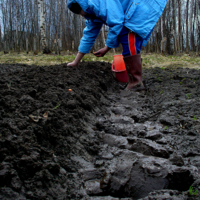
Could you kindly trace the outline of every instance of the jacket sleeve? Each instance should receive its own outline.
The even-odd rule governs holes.
[[[83,36],[80,42],[79,48],[79,52],[84,53],[89,53],[99,33],[101,29],[103,22],[102,22],[98,20],[86,20],[86,26],[83,32]]]
[[[122,5],[120,1],[118,0],[107,0],[106,6],[107,14],[106,24],[109,26],[109,30],[107,38],[106,45],[111,48],[115,48],[119,46],[118,37],[123,27],[124,19],[124,13]]]

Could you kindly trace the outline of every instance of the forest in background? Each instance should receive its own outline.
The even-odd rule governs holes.
[[[76,15],[69,11],[66,6],[67,2],[66,0],[0,0],[0,11],[1,15],[0,32],[0,51],[8,52],[11,51],[17,52],[24,51],[42,51],[47,53],[51,51],[58,53],[61,51],[77,51],[84,27],[85,27],[85,19],[78,15]],[[155,26],[154,31],[147,45],[144,50],[147,52],[152,52],[172,55],[178,53],[187,52],[185,53],[194,52],[199,53],[200,45],[199,39],[200,37],[200,0],[168,0],[166,7],[161,17]],[[106,36],[108,32],[108,27],[104,25],[93,47],[94,51],[105,46]]]

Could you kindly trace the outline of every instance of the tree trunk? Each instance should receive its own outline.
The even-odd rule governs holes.
[[[155,47],[155,52],[158,53],[159,53],[158,42],[158,25],[156,25],[155,30],[155,43],[154,41]]]
[[[45,16],[46,12],[45,9],[45,5],[44,0],[39,0],[38,3],[39,16],[40,22],[40,28],[41,38],[42,50],[44,54],[46,54],[51,53],[51,52],[48,47],[47,44],[46,38],[45,27],[46,26],[45,21]]]
[[[18,53],[20,51],[19,44],[18,29],[19,14],[19,0],[16,0],[16,16],[17,14],[16,19],[16,36],[15,40],[16,38],[15,45]]]
[[[79,41],[78,36],[79,35],[78,32],[78,17],[75,13],[74,16],[73,21],[74,27],[73,32],[74,30],[74,50],[77,50],[79,45]]]
[[[182,18],[181,14],[182,8],[181,0],[178,0],[178,50],[180,54],[182,51]]]
[[[167,11],[166,13],[167,8],[166,7],[161,17],[161,30],[160,28],[161,32],[161,42],[160,46],[161,44],[160,50],[161,48],[161,54],[164,55],[165,55],[166,51],[166,43],[167,41],[166,38],[167,40],[166,35],[166,24],[165,26],[166,22],[166,15]]]
[[[58,38],[59,24],[59,0],[57,0],[57,19],[56,32],[55,47],[55,54],[60,54],[58,42],[59,36]]]
[[[186,53],[189,53],[189,38],[188,35],[189,37],[188,32],[188,10],[189,6],[188,8],[189,4],[189,0],[187,0],[186,7]]]
[[[35,36],[33,39],[33,48],[34,54],[37,54],[37,38]]]
[[[194,35],[193,24],[194,26],[193,21],[193,13],[194,15],[193,10],[193,6],[194,0],[190,0],[190,14],[189,27],[189,31],[190,31],[188,35],[189,35],[190,43],[190,48],[189,48],[192,52],[194,49],[194,45],[193,38],[194,40]]]
[[[199,27],[198,27],[200,22],[199,15],[199,8],[198,1],[200,0],[196,0],[196,21],[195,26],[196,24],[195,29],[195,41],[196,51],[196,55],[198,55],[198,31]]]
[[[8,44],[8,49],[11,49],[9,48],[13,49],[13,35],[12,30],[13,32],[12,21],[12,4],[11,0],[9,2],[9,24],[10,26],[8,30],[8,35],[9,35],[8,39],[8,43],[7,46]]]
[[[53,0],[50,0],[49,10],[48,14],[49,14],[48,30],[47,31],[47,38],[48,42],[47,43],[48,47],[51,47],[50,43],[51,39],[50,41],[51,33],[50,35],[51,29],[51,19],[52,5],[53,1],[52,3]]]
[[[163,37],[162,41],[161,42],[161,54],[164,55],[165,55],[166,43],[166,37]]]
[[[29,51],[28,42],[28,38],[26,38],[26,52],[28,55]]]
[[[176,24],[176,0],[173,0],[173,22],[174,36],[174,52],[177,53],[177,39]]]

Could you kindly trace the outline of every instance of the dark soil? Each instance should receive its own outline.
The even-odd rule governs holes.
[[[62,65],[43,67],[23,65],[0,65],[0,199],[88,199],[105,200],[122,198],[127,199],[199,199],[200,185],[199,173],[200,168],[200,70],[179,68],[175,69],[165,69],[155,68],[143,70],[143,77],[146,89],[140,92],[120,90],[119,84],[113,78],[111,72],[111,64],[103,62],[82,62],[78,67],[73,68]],[[188,191],[191,185],[193,190]]]

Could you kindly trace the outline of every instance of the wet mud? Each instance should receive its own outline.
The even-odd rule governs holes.
[[[118,83],[113,78],[111,72],[111,64],[103,62],[82,62],[77,68],[70,68],[63,65],[44,67],[21,65],[0,65],[0,199],[69,199],[98,200],[141,199],[145,200],[156,199],[200,199],[200,88],[200,70],[184,68],[169,69],[153,68],[143,70],[143,78],[146,89],[140,92],[120,90]]]

